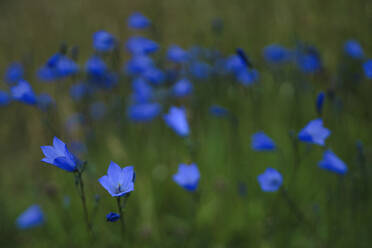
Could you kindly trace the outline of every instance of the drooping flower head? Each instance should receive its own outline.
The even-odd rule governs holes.
[[[24,80],[20,80],[17,85],[11,87],[10,91],[13,98],[13,99],[24,103],[30,105],[35,105],[37,101],[36,95],[35,94],[32,89],[31,85],[26,81]]]
[[[274,141],[268,136],[263,132],[261,131],[252,135],[251,142],[251,146],[253,150],[258,151],[272,151],[276,149],[276,147]]]
[[[316,108],[318,115],[321,115],[322,114],[323,106],[325,98],[325,94],[324,92],[320,92],[317,96],[316,103]]]
[[[141,103],[148,102],[153,99],[154,95],[153,89],[151,85],[148,83],[142,78],[137,78],[133,80],[132,85],[132,91],[133,89],[132,96],[132,100],[137,103]]]
[[[36,205],[32,205],[27,209],[17,218],[16,223],[17,227],[20,229],[26,229],[33,228],[39,226],[40,226],[44,223],[45,219],[44,220],[44,215],[40,206]]]
[[[344,52],[349,56],[352,58],[356,59],[360,59],[364,57],[364,54],[363,49],[358,41],[354,40],[349,40],[345,42],[344,47]]]
[[[244,68],[236,75],[237,77],[238,82],[245,86],[251,85],[256,82],[257,82],[259,78],[259,74],[257,70],[255,69]]]
[[[282,64],[289,61],[291,58],[291,52],[286,48],[280,45],[276,44],[271,44],[273,45],[266,46],[264,49],[263,54],[264,58],[268,63],[273,64]]]
[[[126,47],[129,52],[133,55],[147,55],[155,52],[159,49],[159,45],[154,41],[140,36],[136,36],[129,38],[126,43]]]
[[[326,150],[323,154],[323,158],[318,164],[319,167],[326,170],[339,174],[343,174],[342,175],[346,173],[348,169],[346,164],[339,158],[330,150]]]
[[[188,136],[189,134],[189,126],[187,121],[186,110],[182,107],[178,107],[172,106],[169,110],[168,114],[165,114],[163,117],[165,121],[166,124],[171,128],[179,135],[183,137]]]
[[[147,122],[151,121],[160,114],[161,108],[160,104],[156,103],[137,103],[139,104],[135,104],[128,107],[128,116],[132,121],[137,122]]]
[[[120,214],[114,213],[115,212],[110,212],[110,213],[106,215],[106,221],[111,222],[115,222],[120,219]]]
[[[173,62],[178,63],[186,62],[188,59],[188,52],[180,47],[176,45],[172,45],[168,48],[167,55],[167,59]]]
[[[21,80],[23,79],[24,71],[23,65],[17,62],[13,62],[15,63],[10,64],[6,70],[4,79],[6,83],[12,84],[16,83]]]
[[[60,53],[56,53],[51,57],[47,61],[44,66],[43,66],[37,71],[37,75],[40,80],[44,82],[49,82],[65,78],[74,75],[78,72],[79,68],[79,66],[71,59],[64,55]]]
[[[111,34],[106,31],[102,30],[101,31],[97,31],[93,36],[93,46],[96,51],[102,52],[106,52],[111,51],[115,48],[116,42],[115,37]]]
[[[69,151],[66,144],[62,141],[56,137],[54,137],[53,142],[53,146],[41,146],[41,149],[45,156],[41,161],[51,164],[69,172],[73,172],[77,170],[78,170],[78,166],[80,165],[80,161]]]
[[[165,80],[165,73],[161,70],[153,66],[149,67],[148,66],[142,74],[143,78],[147,80],[149,82],[155,85],[158,85],[164,82]]]
[[[326,139],[330,134],[331,133],[327,128],[323,127],[323,122],[321,118],[310,121],[299,133],[298,136],[299,140],[307,143],[316,144],[321,146],[325,146],[325,141]]]
[[[5,91],[0,90],[0,106],[4,106],[8,105],[11,101],[11,97],[10,97],[9,93],[8,93]]]
[[[200,173],[198,168],[196,164],[194,163],[193,163],[189,165],[185,164],[181,164],[179,165],[177,173],[173,175],[173,180],[180,186],[186,190],[191,191],[191,192],[196,190],[197,189],[200,178]]]
[[[306,46],[300,45],[297,51],[296,52],[296,61],[297,65],[302,72],[306,74],[312,74],[317,72],[321,70],[322,66],[322,65],[319,53],[317,49],[313,46]]]
[[[278,190],[281,186],[283,182],[282,174],[275,169],[271,168],[267,168],[264,173],[260,174],[257,178],[258,181],[262,190],[265,192],[274,192]]]
[[[148,28],[151,24],[151,21],[146,17],[142,14],[138,12],[134,12],[128,19],[128,27],[135,29],[144,29]]]
[[[127,62],[124,69],[127,74],[132,75],[140,75],[149,68],[153,67],[154,65],[153,61],[149,56],[143,55],[135,55]]]
[[[171,92],[172,96],[177,97],[185,97],[191,94],[193,90],[193,86],[191,82],[188,79],[184,78],[176,82],[172,87]]]
[[[98,56],[93,56],[87,61],[85,65],[85,69],[86,73],[92,77],[93,77],[103,78],[107,71],[107,66],[105,62]]]
[[[107,171],[107,175],[103,176],[98,180],[102,186],[106,189],[111,196],[116,197],[120,197],[128,194],[134,190],[134,185],[135,177],[134,166],[129,166],[122,168],[115,163],[111,161]]]
[[[207,63],[202,61],[194,61],[194,62],[190,64],[189,68],[191,75],[197,79],[204,80],[202,79],[207,79],[210,75],[212,71],[212,67]]]
[[[367,61],[363,63],[363,68],[365,75],[367,79],[372,79],[372,59],[368,59]]]

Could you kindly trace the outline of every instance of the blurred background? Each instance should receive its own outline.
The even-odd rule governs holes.
[[[343,52],[345,40],[354,39],[359,41],[367,57],[372,58],[372,2],[368,0],[309,0],[303,1],[213,0],[139,0],[135,1],[119,0],[102,1],[96,0],[1,0],[0,5],[0,71],[2,79],[9,64],[15,61],[21,62],[25,69],[24,77],[37,93],[46,92],[55,100],[55,109],[47,111],[15,102],[0,108],[1,165],[0,170],[0,247],[11,247],[193,247],[370,247],[372,226],[369,213],[371,208],[370,166],[372,161],[371,102],[371,81],[363,77],[360,64],[347,58]],[[187,107],[194,152],[190,154],[188,145],[165,125],[161,117],[145,124],[134,123],[126,119],[126,111],[129,101],[131,78],[121,72],[118,83],[120,89],[96,93],[94,101],[107,103],[107,116],[96,121],[87,116],[84,125],[77,125],[70,117],[85,108],[72,100],[69,95],[69,87],[81,79],[73,78],[55,83],[42,83],[36,76],[36,70],[65,44],[70,52],[73,45],[78,47],[77,63],[83,68],[86,61],[93,53],[92,36],[97,30],[106,30],[118,38],[120,69],[131,56],[124,48],[125,41],[137,32],[127,28],[127,18],[136,10],[151,19],[152,29],[139,33],[156,41],[160,47],[157,56],[159,62],[171,44],[176,44],[185,49],[195,46],[216,50],[225,56],[233,55],[238,47],[244,49],[260,75],[258,86],[245,88],[229,78],[215,76],[208,78],[206,83],[193,80],[195,97],[165,102],[161,113],[167,113],[169,105],[183,105]],[[75,188],[73,175],[39,161],[44,157],[39,146],[51,144],[55,135],[70,145],[80,141],[79,157],[88,162],[85,178],[88,205],[96,236],[93,241],[85,229],[80,200]],[[333,132],[326,144],[349,166],[349,173],[343,177],[322,171],[316,166],[325,149],[318,147],[294,146],[291,134],[296,133],[311,120],[316,118],[315,99],[319,91],[329,92],[323,116],[327,127]],[[106,222],[105,215],[111,211],[116,211],[116,202],[96,181],[104,175],[111,160],[121,165],[134,165],[137,175],[135,189],[128,202],[125,212],[127,227],[125,239],[121,240],[119,223]],[[299,41],[313,45],[318,49],[324,69],[315,75],[303,75],[290,66],[279,71],[267,65],[263,56],[263,48],[275,42],[294,49]],[[305,213],[315,227],[315,231],[299,220],[280,194],[262,192],[255,177],[270,166],[282,172],[285,186],[293,203]],[[200,184],[196,194],[186,192],[172,181],[172,175],[177,172],[178,163],[197,162],[201,175]],[[45,225],[34,229],[18,230],[14,221],[31,204],[39,204],[45,215]],[[259,153],[251,150],[251,135],[263,129],[277,143],[278,151],[270,153]],[[213,104],[224,106],[240,121],[238,126],[225,119],[211,116],[207,109]],[[299,171],[294,174],[295,149],[304,154]],[[8,85],[1,79],[0,90],[8,90]],[[356,145],[359,140],[363,146],[363,156]]]

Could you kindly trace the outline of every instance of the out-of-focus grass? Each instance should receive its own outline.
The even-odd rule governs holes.
[[[297,39],[319,46],[329,76],[336,70],[344,40],[353,37],[361,41],[367,54],[371,55],[372,2],[366,1],[242,1],[179,1],[90,1],[86,0],[44,1],[9,0],[0,2],[0,72],[12,61],[21,60],[27,65],[26,77],[39,92],[47,91],[57,99],[58,109],[53,116],[58,134],[53,133],[42,124],[40,111],[17,103],[1,110],[0,135],[1,139],[0,194],[0,247],[117,247],[120,242],[119,225],[105,222],[104,215],[115,208],[115,202],[98,184],[97,179],[105,173],[111,159],[121,165],[133,163],[137,172],[136,188],[129,201],[126,211],[128,230],[124,245],[134,247],[214,247],[317,247],[317,241],[295,218],[278,194],[263,194],[257,185],[256,176],[268,166],[278,168],[283,174],[286,188],[293,171],[293,151],[288,133],[291,129],[297,131],[315,117],[314,102],[316,92],[330,85],[331,78],[319,77],[276,80],[262,62],[261,50],[266,45],[275,41],[292,47]],[[148,125],[126,123],[117,126],[112,120],[93,123],[93,135],[87,140],[89,165],[85,176],[89,209],[93,212],[95,193],[101,196],[95,222],[96,240],[89,244],[72,175],[41,163],[42,155],[39,146],[50,143],[54,134],[66,138],[63,123],[74,108],[68,97],[68,87],[37,83],[34,70],[57,50],[62,41],[81,47],[79,61],[82,65],[91,53],[91,36],[97,30],[106,29],[123,41],[133,34],[126,27],[125,19],[134,11],[140,11],[151,18],[156,28],[150,35],[159,42],[164,52],[168,44],[176,43],[186,48],[194,44],[217,48],[226,53],[232,53],[236,47],[243,47],[257,64],[261,74],[260,84],[252,89],[244,89],[227,81],[221,82],[211,92],[211,84],[197,86],[196,99],[200,105],[189,112],[192,134],[197,150],[194,160],[200,167],[201,173],[199,200],[175,185],[171,178],[180,162],[192,162],[184,142],[163,124],[160,118]],[[330,102],[326,104],[325,121],[332,132],[328,145],[349,165],[350,173],[343,179],[318,169],[316,165],[322,154],[322,149],[314,147],[304,160],[289,191],[299,205],[315,222],[321,238],[327,241],[325,247],[367,247],[371,240],[368,231],[372,228],[367,215],[371,203],[357,188],[361,181],[360,169],[356,164],[355,140],[360,139],[367,145],[367,164],[371,162],[370,141],[372,137],[370,113],[365,103],[369,103],[370,82],[365,82],[356,93],[338,92],[344,101],[343,113],[339,116]],[[24,232],[14,229],[14,219],[31,203],[39,203],[46,213],[47,223],[45,227]],[[259,154],[250,149],[250,135],[259,130],[265,130],[277,143],[282,153]],[[228,121],[209,117],[207,110],[210,103],[218,103],[231,109],[239,118],[239,128],[235,131]],[[218,36],[212,35],[211,22],[215,17],[224,20],[224,31]],[[295,97],[295,84],[307,81],[311,87]],[[238,182],[246,183],[247,194],[243,197],[238,194]],[[70,207],[63,208],[65,195],[71,198]],[[306,146],[301,144],[301,152],[306,153]],[[129,80],[123,79],[120,84],[128,84]]]

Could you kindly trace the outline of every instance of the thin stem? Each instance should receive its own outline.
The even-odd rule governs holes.
[[[118,209],[120,216],[121,227],[122,235],[124,235],[125,231],[125,226],[123,212],[121,202],[121,197],[117,197],[117,203]],[[125,203],[125,198],[124,200],[124,205]]]
[[[88,212],[86,204],[86,199],[85,194],[84,185],[82,177],[82,174],[79,170],[77,173],[76,171],[77,178],[77,182],[79,186],[80,196],[83,208],[84,217],[87,229],[90,232],[92,232],[92,229],[90,224]]]

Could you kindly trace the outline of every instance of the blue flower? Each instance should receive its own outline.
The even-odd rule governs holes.
[[[17,218],[16,223],[16,224],[19,229],[26,229],[33,228],[39,226],[41,226],[44,222],[44,215],[41,208],[37,205],[32,205],[27,209]]]
[[[140,13],[138,12],[134,12],[128,19],[128,27],[135,29],[143,29],[147,28],[151,25],[151,21],[146,17]]]
[[[228,72],[232,73],[237,74],[242,70],[246,69],[246,65],[243,62],[239,57],[238,55],[231,55],[231,56],[227,58],[225,64],[225,68]]]
[[[310,52],[304,53],[299,53],[297,57],[297,64],[300,69],[303,73],[310,74],[318,72],[321,68],[321,62],[318,54],[316,50],[310,49]]]
[[[14,99],[21,102],[26,103],[24,104],[35,105],[37,101],[37,100],[36,96],[32,89],[30,85],[27,81],[21,80],[20,80],[17,85],[11,87],[10,91],[13,98]]]
[[[41,149],[45,156],[41,161],[54,165],[60,168],[69,172],[72,172],[77,170],[78,168],[79,162],[77,158],[71,153],[69,151],[66,144],[62,141],[56,137],[54,137],[53,142],[53,146],[41,146]]]
[[[7,83],[11,84],[16,83],[22,79],[23,79],[24,71],[23,65],[19,63],[15,62],[11,64],[10,64],[6,70],[4,79]]]
[[[106,215],[106,220],[109,222],[115,222],[120,219],[120,214],[114,213],[115,212],[110,212],[110,213]]]
[[[47,93],[41,93],[37,98],[37,104],[40,109],[44,111],[46,111],[54,106],[55,106],[55,102],[51,96]]]
[[[161,108],[160,104],[156,103],[138,103],[140,104],[135,104],[128,107],[128,116],[132,121],[139,122],[148,122],[154,119],[154,118],[160,114]]]
[[[253,69],[250,69],[246,68],[242,70],[237,74],[237,79],[242,85],[247,86],[252,84],[257,81],[258,81],[259,77],[259,74],[257,70]]]
[[[168,114],[165,114],[163,117],[167,125],[171,128],[179,135],[183,137],[188,136],[190,131],[189,130],[189,126],[187,120],[186,112],[184,108],[182,107],[178,107],[172,106],[169,110]]]
[[[0,106],[4,106],[8,105],[11,101],[11,98],[9,94],[5,91],[0,90]]]
[[[89,86],[85,83],[77,83],[79,84],[72,85],[70,88],[70,95],[73,100],[78,101],[79,101],[90,94],[91,92],[91,90]]]
[[[163,83],[165,79],[165,75],[164,72],[159,69],[155,67],[148,67],[142,74],[143,77],[150,82],[156,85]]]
[[[211,66],[208,64],[204,62],[198,61],[196,61],[192,63],[189,68],[191,75],[198,79],[204,79],[208,78],[212,70]]]
[[[276,149],[276,146],[273,140],[264,133],[265,132],[260,131],[252,135],[251,140],[251,146],[253,150],[258,151],[272,151]]]
[[[323,154],[323,158],[318,164],[319,167],[321,168],[335,173],[342,174],[342,175],[346,173],[348,169],[346,164],[339,158],[330,150],[326,150]]]
[[[132,53],[134,55],[147,55],[155,52],[159,49],[159,45],[156,42],[146,38],[138,36],[134,36],[134,37],[129,38],[127,42],[126,43],[126,47],[130,53]]]
[[[185,97],[191,94],[193,90],[193,86],[191,82],[187,79],[185,77],[174,84],[171,89],[171,94],[175,97]]]
[[[323,127],[323,122],[321,118],[310,121],[299,133],[298,136],[299,140],[300,140],[307,143],[316,144],[321,146],[325,146],[325,141],[326,139],[330,134],[331,133],[327,128]]]
[[[125,71],[130,75],[139,75],[149,68],[152,67],[153,67],[153,61],[150,57],[142,55],[136,55],[128,61],[125,67]]]
[[[265,192],[274,192],[278,190],[281,186],[283,182],[283,179],[281,173],[276,170],[272,168],[267,168],[264,173],[260,174],[257,178],[258,181],[262,190]]]
[[[133,91],[132,96],[132,100],[137,103],[141,103],[150,101],[153,97],[153,90],[152,86],[147,83],[143,78],[138,78],[132,81],[132,89]]]
[[[105,62],[99,57],[97,56],[93,56],[86,62],[85,66],[85,70],[87,74],[93,77],[97,77],[99,78],[104,77],[107,71],[107,66]]]
[[[37,75],[40,80],[46,82],[54,81],[60,79],[62,79],[66,77],[74,75],[78,72],[79,68],[77,64],[74,61],[60,53],[55,53],[47,62],[47,63],[38,70]]]
[[[93,36],[93,46],[96,51],[102,52],[106,52],[111,51],[115,48],[116,42],[115,37],[111,34],[103,30],[99,31],[97,31]]]
[[[325,93],[324,92],[320,92],[317,96],[316,103],[316,109],[319,115],[323,114],[322,113],[323,106],[325,97]]]
[[[106,111],[106,107],[104,103],[102,102],[95,102],[90,105],[90,114],[93,120],[98,120],[102,119],[105,115]]]
[[[263,55],[265,59],[268,63],[277,64],[279,64],[284,63],[289,61],[291,57],[291,53],[289,50],[282,46],[277,44],[273,44],[264,48]]]
[[[168,48],[167,55],[167,59],[173,62],[178,63],[186,62],[188,59],[188,52],[183,49],[180,47],[176,45],[172,45]]]
[[[238,56],[245,66],[246,67],[252,67],[252,65],[248,57],[242,48],[238,48],[237,47],[236,52]]]
[[[209,110],[210,114],[211,114],[217,117],[224,117],[228,115],[229,115],[229,113],[228,109],[225,108],[221,106],[217,105],[214,105],[210,106]]]
[[[363,67],[365,75],[368,79],[372,79],[372,59],[368,59],[365,63],[364,61]]]
[[[344,47],[344,52],[351,57],[355,59],[360,59],[364,57],[364,54],[363,49],[359,43],[358,41],[354,40],[349,40],[345,42]]]
[[[108,191],[111,196],[116,197],[120,197],[128,194],[134,190],[134,185],[135,177],[134,166],[129,166],[122,168],[115,163],[111,161],[111,162],[107,171],[107,175],[103,176],[98,180],[103,187]]]
[[[197,189],[200,178],[200,173],[198,168],[196,164],[194,163],[193,163],[189,165],[185,164],[181,164],[179,165],[177,173],[173,175],[173,180],[180,186],[186,190],[191,191],[191,192],[196,190]]]

